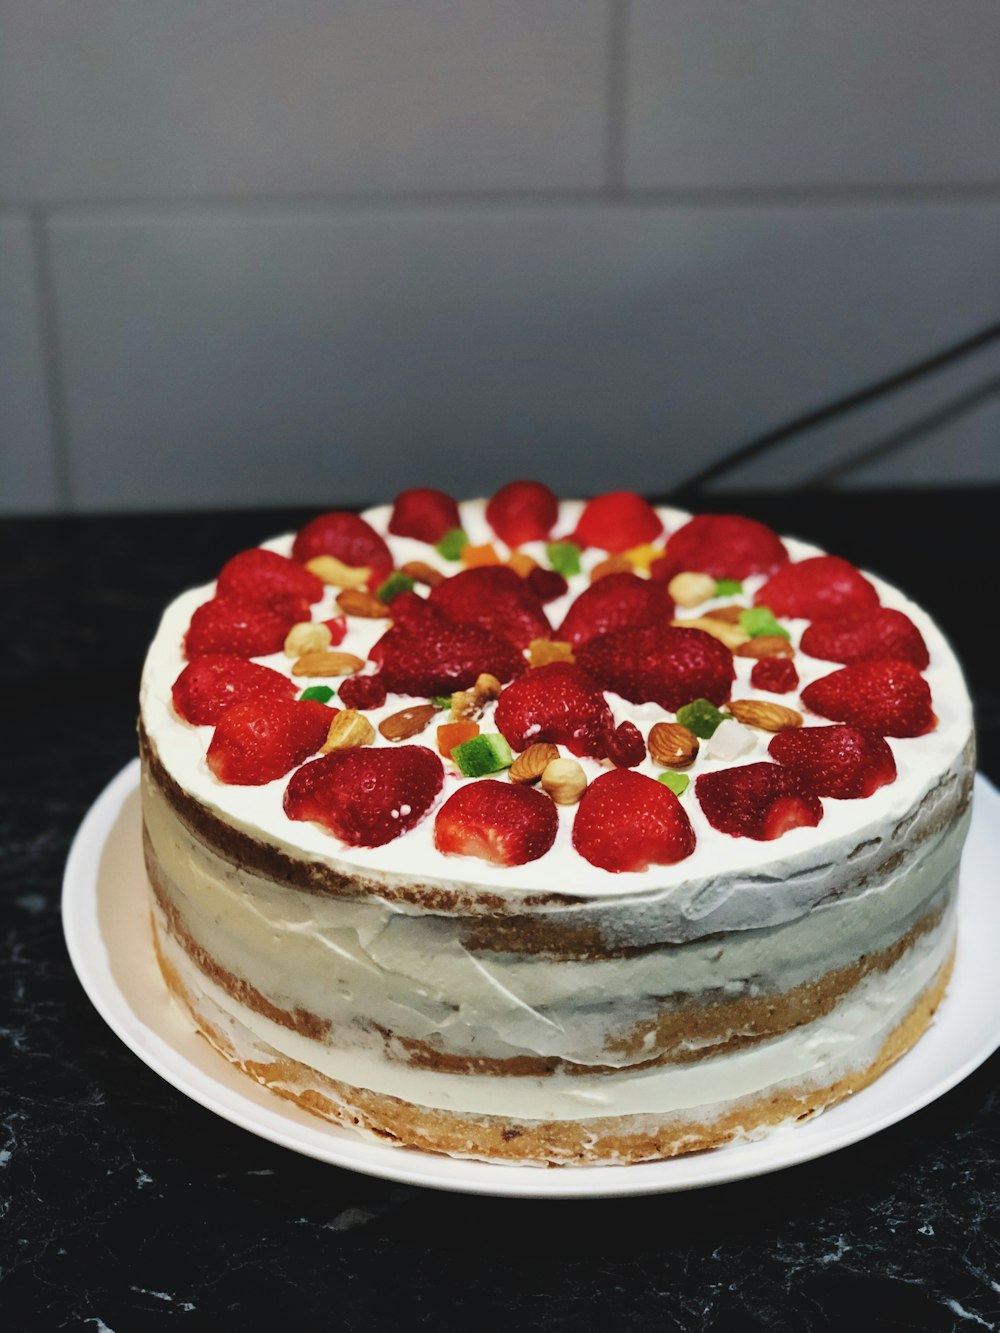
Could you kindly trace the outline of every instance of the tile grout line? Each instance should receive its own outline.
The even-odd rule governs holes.
[[[619,199],[626,196],[626,144],[628,61],[629,0],[608,0],[607,105],[606,192],[609,197]]]
[[[49,429],[53,453],[57,498],[61,512],[71,512],[75,510],[62,351],[58,330],[54,277],[45,206],[36,206],[28,209],[28,223],[30,231],[44,380],[47,402]]]

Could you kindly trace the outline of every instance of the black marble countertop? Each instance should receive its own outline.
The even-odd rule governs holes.
[[[163,605],[182,588],[211,579],[230,553],[301,522],[303,513],[272,512],[7,521],[0,524],[3,809],[0,953],[0,1323],[7,1329],[143,1330],[297,1325],[306,1328],[777,1330],[781,1329],[1000,1329],[1000,1057],[994,1057],[951,1093],[895,1127],[826,1159],[738,1184],[661,1197],[569,1203],[453,1196],[364,1177],[295,1155],[224,1122],[167,1085],[120,1043],[89,1004],[67,960],[59,916],[60,882],[70,839],[92,800],[134,754],[135,691],[142,657]],[[723,508],[746,512],[844,555],[907,589],[939,619],[966,664],[978,711],[982,770],[1000,781],[1000,708],[994,640],[1000,567],[995,554],[1000,491],[728,497]]]

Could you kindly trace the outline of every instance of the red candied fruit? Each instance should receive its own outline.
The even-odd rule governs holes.
[[[226,654],[210,654],[195,659],[183,669],[172,686],[172,699],[175,712],[184,720],[194,725],[214,725],[230,706],[255,698],[293,699],[296,692],[295,684],[281,673],[238,656]]]
[[[403,491],[396,497],[387,530],[394,535],[409,537],[434,545],[450,530],[462,528],[456,501],[444,492],[430,488],[414,488]]]
[[[372,648],[369,658],[380,665],[379,676],[388,691],[429,697],[471,687],[480,673],[489,672],[505,683],[525,669],[524,658],[508,639],[490,634],[476,626],[449,621],[425,603],[410,619],[393,625]]]
[[[784,566],[765,583],[754,596],[755,604],[768,606],[778,616],[818,619],[874,610],[880,603],[874,587],[857,568],[842,558],[831,555],[820,555]]]
[[[343,680],[338,691],[340,700],[345,707],[360,710],[374,709],[383,705],[387,697],[386,687],[382,679],[376,675],[349,677]]]
[[[432,589],[427,600],[429,605],[452,621],[477,626],[492,635],[502,636],[519,648],[526,648],[532,639],[549,637],[551,628],[541,604],[524,579],[508,566],[495,565],[466,569],[444,580]]]
[[[572,603],[556,637],[577,647],[602,634],[632,626],[667,624],[673,615],[675,605],[664,584],[643,579],[630,572],[611,573],[589,585]]]
[[[301,615],[226,601],[216,598],[202,604],[193,613],[184,643],[185,656],[190,660],[208,655],[223,654],[247,658],[267,655],[281,651],[291,625],[300,619],[308,619],[308,606],[303,606]]]
[[[367,567],[372,571],[367,584],[372,588],[379,586],[392,571],[393,561],[390,551],[382,537],[360,516],[346,511],[330,511],[311,520],[296,535],[292,551],[293,559],[304,565],[318,555],[332,555],[351,568]]]
[[[595,866],[613,873],[646,871],[651,865],[672,865],[692,854],[696,839],[688,817],[675,794],[658,781],[629,769],[618,769],[598,776],[584,792],[575,817],[572,834],[573,846],[582,857]]]
[[[638,728],[630,721],[623,721],[614,730],[607,733],[605,737],[605,754],[618,768],[629,769],[634,768],[646,758],[646,744]]]
[[[498,537],[510,547],[514,548],[526,542],[546,539],[557,521],[559,508],[557,497],[548,487],[539,482],[522,480],[509,483],[500,489],[489,501],[486,508],[486,517]]]
[[[435,817],[434,844],[441,853],[473,856],[492,863],[509,866],[524,864],[542,856],[552,847],[558,828],[558,817],[555,805],[549,798],[533,788],[487,779],[463,785],[447,799]]]
[[[891,749],[880,735],[848,725],[831,725],[788,730],[776,735],[769,744],[769,754],[780,764],[796,772],[817,795],[843,799],[863,798],[896,779],[896,768]]]
[[[261,548],[252,548],[236,554],[223,567],[217,579],[216,597],[222,600],[273,609],[281,613],[289,610],[296,614],[303,604],[308,605],[319,600],[323,594],[323,584],[316,576],[297,563],[275,552]]]
[[[393,748],[364,747],[337,751],[305,764],[291,777],[284,796],[284,810],[290,819],[315,822],[344,842],[353,846],[382,846],[414,827],[426,814],[443,786],[443,766],[438,756],[424,746],[404,744]]]
[[[933,712],[930,687],[913,665],[908,662],[877,660],[857,663],[840,669],[808,685],[801,693],[802,704],[814,712],[835,721],[845,722],[883,735],[903,738],[923,735],[935,727],[937,720]]]
[[[735,675],[732,653],[717,639],[701,630],[667,626],[647,626],[616,631],[591,639],[576,652],[577,664],[602,686],[635,703],[654,702],[672,712],[695,699],[704,697],[717,706],[729,700]]]
[[[612,714],[602,692],[591,678],[577,666],[566,662],[553,662],[527,672],[500,694],[495,714],[495,725],[514,750],[522,751],[535,742],[548,742],[566,745],[574,754],[604,757],[607,735],[615,727]]]
[[[564,576],[555,570],[537,566],[528,573],[527,582],[530,589],[541,602],[548,603],[564,595],[568,590],[568,583]]]
[[[909,662],[920,671],[929,666],[929,654],[921,633],[908,616],[894,609],[879,607],[870,611],[818,621],[807,627],[801,639],[801,650],[816,658],[851,665],[864,660],[889,659]]]
[[[772,840],[798,826],[817,826],[823,815],[821,801],[809,783],[793,770],[774,763],[758,762],[703,774],[696,779],[695,788],[697,797],[712,827],[726,834],[762,841]]]
[[[345,615],[338,615],[321,622],[331,631],[331,647],[338,645],[342,642],[347,632],[347,621]]]
[[[663,531],[662,521],[649,503],[637,494],[620,490],[599,496],[587,502],[576,527],[575,539],[580,545],[594,547],[614,553],[620,553],[633,547],[654,542]]]
[[[770,574],[788,562],[788,553],[777,534],[764,524],[743,516],[705,514],[694,517],[669,537],[666,560],[672,562],[674,569],[701,572],[717,579],[727,578],[741,580],[755,574]]]
[[[258,698],[232,705],[221,716],[208,749],[206,758],[209,769],[222,782],[235,785],[261,785],[278,779],[320,748],[328,735],[330,724],[337,711],[313,700],[295,701]]]
[[[799,681],[798,673],[792,661],[787,658],[767,658],[756,661],[751,672],[751,686],[773,693],[787,693],[797,688]]]

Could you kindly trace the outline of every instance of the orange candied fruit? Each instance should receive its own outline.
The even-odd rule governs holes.
[[[500,558],[492,544],[487,543],[482,545],[466,545],[461,552],[461,558],[464,565],[469,568],[501,564]]]
[[[454,747],[476,737],[480,731],[479,723],[468,721],[454,722],[437,726],[437,744],[440,752],[445,758],[450,758]]]
[[[509,556],[506,563],[511,568],[522,578],[526,578],[532,570],[538,567],[538,562],[526,553],[515,549]]]

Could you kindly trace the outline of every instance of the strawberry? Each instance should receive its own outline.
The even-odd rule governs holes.
[[[695,847],[695,836],[687,815],[675,794],[656,780],[628,769],[618,769],[598,776],[583,793],[573,825],[572,842],[578,853],[593,865],[613,873],[646,871],[651,865],[671,865],[689,856]]]
[[[667,626],[646,626],[614,631],[589,640],[576,652],[577,662],[600,685],[635,703],[654,702],[672,712],[697,698],[705,698],[718,706],[729,699],[735,675],[732,653],[717,639],[701,630]]]
[[[565,577],[557,571],[536,566],[529,573],[526,580],[530,589],[541,602],[548,603],[564,595],[568,590],[568,583]]]
[[[387,578],[393,567],[393,559],[385,542],[366,521],[356,514],[344,511],[332,511],[313,518],[298,533],[293,544],[292,557],[303,565],[316,556],[326,554],[332,555],[351,568],[369,567],[372,571],[368,583],[370,588],[377,587]]]
[[[348,677],[341,682],[338,693],[340,700],[346,708],[361,710],[378,708],[386,702],[387,692],[384,681],[376,675]]]
[[[425,606],[415,620],[393,625],[372,648],[369,657],[381,666],[379,676],[388,691],[429,697],[471,687],[480,673],[490,672],[504,683],[525,669],[524,658],[505,637],[490,635],[476,626],[454,623],[437,614],[432,607]]]
[[[878,595],[874,587],[853,565],[837,556],[821,555],[784,566],[759,589],[754,598],[756,604],[769,606],[775,615],[816,619],[872,610],[878,607]]]
[[[929,666],[929,654],[922,635],[907,615],[894,609],[879,607],[873,610],[819,621],[807,627],[801,639],[801,650],[817,658],[850,665],[865,660],[882,658],[909,662],[920,671]]]
[[[653,508],[640,496],[632,492],[620,491],[598,496],[587,503],[577,524],[575,538],[581,546],[590,546],[618,553],[637,546],[654,542],[663,530],[663,524]]]
[[[520,865],[543,856],[552,847],[558,828],[558,815],[554,802],[535,788],[487,779],[463,785],[450,796],[437,813],[434,828],[434,844],[441,853],[472,856],[501,865]]]
[[[460,529],[462,525],[457,505],[452,497],[441,491],[430,488],[413,488],[402,492],[396,497],[387,530],[394,535],[414,538],[429,544],[436,544],[449,530]]]
[[[246,658],[267,655],[281,651],[289,629],[296,620],[309,618],[308,606],[303,604],[300,616],[285,610],[281,612],[266,608],[247,606],[215,598],[202,604],[194,611],[184,642],[185,656],[190,660],[207,655],[224,654]]]
[[[283,612],[318,601],[323,596],[323,585],[319,579],[299,564],[270,550],[252,548],[236,554],[223,567],[217,579],[216,598],[249,606],[259,606]]]
[[[237,785],[263,785],[281,777],[321,747],[328,735],[330,724],[337,711],[315,701],[291,701],[275,698],[256,698],[231,705],[220,717],[206,755],[208,767],[220,782]]]
[[[589,585],[572,603],[560,629],[557,637],[578,647],[598,635],[632,626],[667,624],[674,613],[674,604],[664,584],[642,579],[632,573],[623,572],[610,574]]]
[[[793,769],[772,763],[758,762],[703,774],[695,780],[696,795],[709,822],[714,828],[729,835],[763,841],[775,839],[796,826],[817,826],[823,815],[822,804],[812,786]]]
[[[629,721],[623,721],[614,730],[607,732],[604,739],[606,755],[617,767],[625,769],[634,768],[646,758],[646,744],[636,725]]]
[[[210,654],[198,658],[187,665],[174,682],[172,696],[174,709],[181,718],[194,725],[213,725],[218,722],[223,712],[232,705],[256,698],[293,699],[296,693],[296,686],[285,675],[236,655]]]
[[[511,548],[533,540],[543,540],[548,537],[558,518],[559,507],[557,497],[546,485],[534,481],[515,481],[504,486],[491,498],[486,507],[486,517],[497,536]]]
[[[808,685],[801,693],[802,703],[818,715],[874,731],[884,736],[913,737],[927,733],[935,727],[937,720],[933,712],[929,686],[914,666],[907,662],[888,660],[873,660],[846,666]]]
[[[705,573],[717,579],[727,578],[742,580],[753,574],[770,574],[788,562],[788,553],[778,536],[768,527],[752,519],[736,515],[697,515],[670,536],[667,547],[667,559],[672,561],[676,569]]]
[[[391,600],[391,618],[394,624],[403,624],[410,626],[427,623],[436,623],[440,618],[428,604],[426,598],[413,591],[407,591],[399,594]]]
[[[404,744],[391,748],[361,747],[332,752],[301,767],[290,779],[284,797],[284,810],[290,819],[315,822],[346,844],[371,847],[384,845],[415,826],[426,814],[443,786],[443,767],[440,760],[428,747]]]
[[[514,750],[522,751],[535,742],[548,742],[566,745],[573,754],[603,757],[606,748],[605,735],[614,728],[612,713],[603,694],[594,681],[577,666],[564,662],[553,662],[527,672],[500,694],[495,713],[495,725]]]
[[[478,626],[492,635],[502,636],[519,648],[526,648],[533,638],[549,638],[551,627],[540,602],[525,581],[507,566],[493,565],[466,569],[444,580],[431,590],[427,602],[451,621]]]
[[[799,681],[798,673],[792,661],[786,658],[767,658],[756,661],[751,672],[751,685],[756,688],[774,693],[787,693],[797,688]]]
[[[790,730],[777,734],[768,745],[769,754],[780,764],[796,772],[817,795],[845,799],[867,797],[880,787],[896,780],[896,768],[891,749],[879,734],[847,725],[830,725]]]

